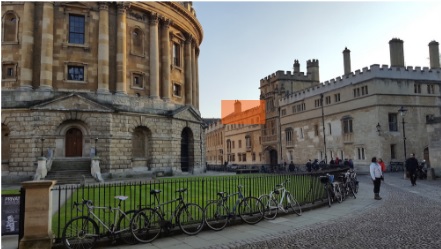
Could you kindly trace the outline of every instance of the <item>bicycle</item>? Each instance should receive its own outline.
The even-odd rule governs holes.
[[[218,192],[216,196],[220,197],[216,200],[210,200],[204,209],[204,219],[207,226],[213,230],[218,231],[222,230],[236,215],[236,208],[238,208],[238,213],[241,219],[246,223],[251,224],[255,224],[259,222],[263,219],[263,215],[265,210],[263,203],[255,197],[244,197],[242,193],[242,185],[238,185],[238,192],[231,194],[226,193],[228,192]],[[229,198],[236,195],[238,196],[234,206],[231,213],[228,206],[228,202]]]
[[[349,175],[349,179],[351,183],[354,188],[353,189],[355,193],[358,193],[359,185],[359,181],[358,181],[356,172],[352,169],[350,169],[349,171],[348,169]]]
[[[276,185],[274,189],[268,194],[262,195],[258,198],[265,206],[265,210],[264,219],[275,219],[279,210],[280,210],[286,213],[293,212],[299,216],[302,214],[302,210],[300,204],[285,187],[285,186],[289,181],[287,178],[283,183]]]
[[[346,199],[346,196],[350,196],[351,194],[356,200],[355,189],[355,185],[353,181],[351,181],[350,176],[350,172],[348,171],[343,174],[344,175],[339,175],[338,177],[341,181],[339,185],[342,195],[342,200]]]
[[[130,224],[132,216],[137,212],[133,210],[126,212],[122,211],[120,207],[122,202],[128,198],[127,196],[115,196],[114,198],[119,200],[118,207],[102,207],[94,206],[92,201],[83,199],[82,203],[74,202],[73,206],[77,208],[81,212],[83,211],[77,206],[82,205],[82,206],[86,205],[88,212],[88,214],[71,219],[64,227],[62,235],[62,241],[65,247],[69,249],[78,248],[91,249],[99,238],[107,236],[114,242],[118,236],[119,238],[128,244],[136,244],[137,242],[132,235]],[[109,225],[104,222],[98,215],[94,213],[94,209],[103,209],[115,213],[113,223]],[[98,225],[96,219],[102,227],[106,230],[106,234],[100,234]]]
[[[198,204],[192,203],[186,203],[182,195],[188,189],[184,188],[176,191],[179,195],[179,197],[161,204],[157,195],[162,191],[160,190],[151,190],[149,194],[153,195],[157,204],[154,208],[149,207],[139,210],[133,217],[131,222],[132,224],[132,234],[136,240],[142,243],[147,243],[152,241],[157,238],[162,230],[169,232],[178,223],[180,230],[189,235],[194,235],[200,232],[204,226],[203,209]],[[165,214],[161,207],[174,202],[179,202],[168,221],[165,218]],[[173,223],[173,219],[175,219],[175,223]]]
[[[343,197],[340,190],[339,183],[334,183],[333,180],[333,176],[327,174],[324,176],[319,176],[321,182],[324,186],[324,187],[328,202],[328,206],[331,207],[332,203],[336,200],[340,203],[343,201]]]

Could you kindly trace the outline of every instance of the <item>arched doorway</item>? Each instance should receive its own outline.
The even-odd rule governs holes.
[[[182,172],[186,172],[191,171],[194,165],[193,144],[193,134],[192,132],[188,127],[184,128],[181,134],[181,168]]]
[[[426,165],[430,166],[430,161],[429,148],[427,147],[425,147],[423,153],[423,158],[426,162]]]
[[[82,157],[83,139],[83,135],[80,129],[76,128],[71,128],[66,132],[65,147],[65,156],[68,157]]]

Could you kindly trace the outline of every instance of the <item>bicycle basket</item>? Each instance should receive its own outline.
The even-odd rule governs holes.
[[[332,184],[334,181],[334,175],[329,175],[329,180]]]

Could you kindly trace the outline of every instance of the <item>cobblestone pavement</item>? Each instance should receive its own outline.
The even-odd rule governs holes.
[[[304,229],[266,237],[253,241],[241,241],[213,248],[236,248],[240,249],[265,248],[441,248],[441,180],[431,181],[422,180],[417,182],[417,186],[412,187],[409,180],[403,180],[403,173],[388,173],[385,177],[381,192],[383,197],[379,206],[365,211],[361,214],[353,214],[337,220],[315,224]]]

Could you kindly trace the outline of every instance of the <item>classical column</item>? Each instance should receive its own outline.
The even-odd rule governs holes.
[[[118,3],[117,26],[117,54],[116,59],[117,75],[117,79],[116,94],[126,94],[126,65],[127,53],[126,38],[127,40],[126,33],[126,11],[129,6],[127,3]]]
[[[108,2],[99,2],[99,29],[98,60],[98,87],[97,92],[102,93],[109,93],[109,21]]]
[[[197,105],[197,88],[196,75],[197,77],[196,70],[196,48],[196,44],[195,40],[193,40],[191,48],[191,62],[192,80],[192,104],[195,108]]]
[[[196,75],[194,79],[196,83],[196,97],[195,95],[196,101],[195,100],[196,105],[195,107],[199,110],[199,78],[198,67],[198,63],[199,49],[196,50],[195,59],[195,67]]]
[[[185,74],[185,104],[187,105],[191,105],[193,104],[192,99],[192,77],[191,52],[192,42],[193,38],[189,35],[185,41],[184,53],[185,69],[184,68]]]
[[[53,74],[52,70],[53,62],[53,36],[54,6],[53,2],[44,2],[43,5],[42,23],[41,54],[40,84],[40,90],[52,90],[52,78]]]
[[[171,65],[170,54],[170,39],[169,28],[171,23],[170,19],[166,19],[168,20],[165,20],[162,26],[162,43],[163,49],[162,58],[162,62],[161,62],[163,70],[162,71],[162,97],[164,101],[170,101],[171,97],[170,78]]]
[[[152,13],[150,17],[150,96],[153,100],[159,98],[159,52],[158,31],[158,23],[159,19],[157,13]]]
[[[31,90],[32,88],[33,61],[33,57],[34,33],[34,2],[24,2],[23,21],[23,28],[21,56],[20,84],[20,90]]]

